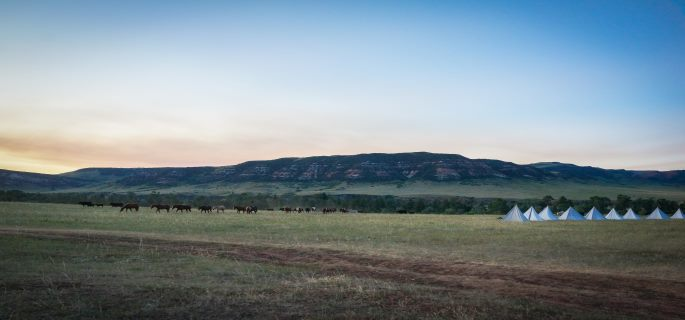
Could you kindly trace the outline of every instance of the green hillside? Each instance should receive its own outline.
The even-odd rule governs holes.
[[[150,192],[171,193],[189,193],[213,195],[219,195],[232,193],[291,194],[305,195],[318,193],[339,194],[354,194],[412,196],[454,196],[486,198],[529,199],[551,195],[556,198],[563,196],[572,199],[587,199],[592,196],[604,196],[614,199],[619,193],[636,198],[661,198],[680,201],[685,200],[685,188],[677,186],[669,186],[654,184],[632,185],[609,184],[600,182],[590,183],[573,182],[558,180],[547,181],[513,180],[484,180],[475,182],[435,182],[427,181],[366,183],[360,182],[301,183],[289,182],[270,182],[216,183],[178,186],[163,188],[152,186],[143,186],[123,187],[117,184],[107,183],[93,186],[65,189],[53,192],[127,192],[146,193]]]

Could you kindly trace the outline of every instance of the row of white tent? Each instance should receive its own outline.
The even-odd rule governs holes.
[[[570,207],[559,216],[555,215],[552,211],[549,206],[545,207],[539,214],[534,207],[530,207],[527,211],[522,212],[516,204],[502,219],[505,221],[519,222],[538,221],[555,221],[559,220],[570,221],[597,220],[641,220],[641,217],[635,213],[632,209],[628,209],[624,215],[619,214],[616,209],[612,209],[606,216],[594,207],[584,215],[581,214],[572,207]],[[644,219],[651,220],[685,219],[683,212],[679,209],[670,217],[663,211],[658,207]]]

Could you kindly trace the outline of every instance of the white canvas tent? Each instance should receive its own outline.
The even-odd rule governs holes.
[[[588,220],[606,220],[602,213],[597,209],[594,207],[592,207],[590,211],[588,211],[585,215],[585,219]]]
[[[624,220],[638,220],[642,219],[631,209],[633,208],[629,208],[625,215],[623,217]]]
[[[669,220],[669,216],[665,213],[658,207],[650,214],[650,215],[645,218],[648,220]]]
[[[529,221],[521,211],[517,205],[515,205],[503,218],[504,221],[511,222],[527,222]]]
[[[617,212],[615,208],[610,209],[612,210],[604,217],[608,220],[623,220],[623,219],[619,213]]]
[[[535,208],[531,206],[524,214],[525,217],[531,221],[543,221],[542,217],[536,212]]]
[[[577,221],[581,220],[585,220],[583,216],[572,207],[569,207],[559,218],[559,220]]]
[[[550,221],[556,221],[559,219],[558,218],[552,211],[549,207],[550,206],[547,206],[541,211],[539,215],[543,220]]]
[[[671,219],[685,219],[685,218],[681,209],[678,209],[671,217]]]

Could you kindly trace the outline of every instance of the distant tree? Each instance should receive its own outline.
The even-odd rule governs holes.
[[[490,203],[488,212],[490,213],[497,214],[506,214],[509,209],[507,203],[503,199],[499,198],[497,198]]]
[[[467,213],[470,214],[481,214],[486,212],[485,208],[481,203],[477,203],[473,205]]]
[[[678,203],[675,201],[668,200],[664,199],[659,199],[656,201],[656,205],[663,210],[668,213],[672,213],[676,211],[678,207]]]
[[[422,211],[426,208],[426,204],[424,199],[423,198],[419,198],[416,203],[415,210],[417,212],[424,212]]]
[[[611,200],[607,197],[594,196],[590,198],[591,205],[601,211],[605,211],[609,209],[607,208],[612,204]]]
[[[630,196],[619,194],[616,199],[615,204],[616,209],[620,210],[622,211],[632,207],[632,200]]]
[[[545,195],[541,200],[539,204],[540,207],[552,206],[554,202],[555,199],[550,195]]]
[[[634,211],[642,215],[650,213],[656,206],[655,200],[651,198],[647,199],[639,198],[635,200],[634,199],[632,207]]]
[[[555,212],[563,211],[567,209],[572,206],[573,206],[573,202],[565,197],[566,196],[561,196],[554,204],[554,208]]]

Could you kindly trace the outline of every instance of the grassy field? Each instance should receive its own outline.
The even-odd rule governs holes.
[[[122,214],[111,208],[83,208],[73,205],[12,203],[0,204],[0,318],[24,317],[172,317],[187,318],[200,312],[208,317],[287,318],[495,318],[588,318],[648,316],[652,306],[660,317],[677,318],[682,309],[670,310],[643,299],[651,297],[683,298],[685,258],[685,221],[596,222],[567,222],[524,224],[505,224],[493,216],[342,214],[287,215],[280,213],[261,213],[256,215],[220,214],[156,214],[144,207],[139,213]],[[621,312],[616,304],[595,305],[590,302],[613,295],[629,302],[632,295],[645,305],[630,312]]]
[[[124,188],[118,185],[108,184],[94,187],[56,190],[53,192],[128,192],[145,193],[155,191],[165,193],[182,193],[214,195],[223,195],[229,193],[252,193],[275,194],[279,195],[289,193],[304,195],[321,193],[336,194],[358,194],[408,196],[457,196],[483,198],[527,199],[540,198],[546,195],[551,195],[556,198],[563,196],[571,199],[584,200],[592,196],[605,196],[613,199],[619,194],[624,194],[636,198],[661,198],[679,201],[685,200],[685,188],[680,187],[656,185],[622,185],[598,183],[589,184],[566,181],[551,181],[539,182],[524,180],[480,180],[472,182],[432,182],[428,181],[385,183],[262,183],[255,182],[239,183],[222,183],[184,186],[163,188],[159,186]]]

